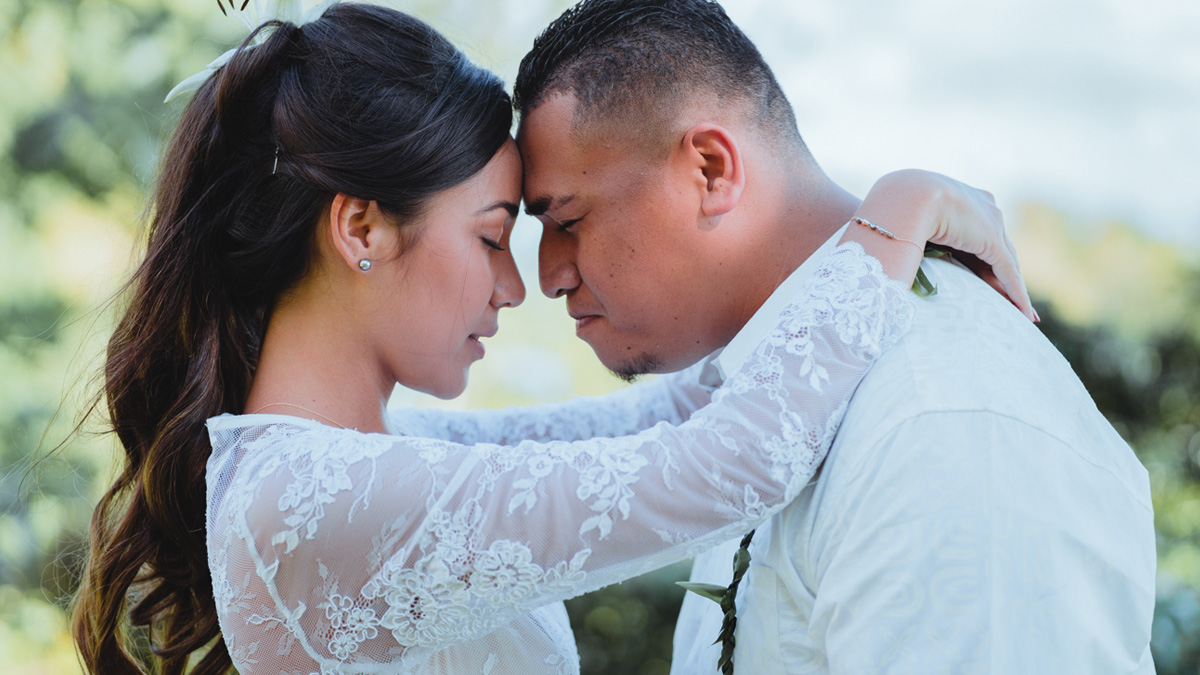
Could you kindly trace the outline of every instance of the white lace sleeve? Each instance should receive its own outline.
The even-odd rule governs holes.
[[[493,410],[447,410],[432,408],[397,408],[388,411],[390,428],[405,435],[441,439],[467,444],[486,443],[509,445],[523,441],[578,440],[596,437],[611,437],[634,434],[659,422],[678,424],[686,420],[695,410],[710,401],[710,389],[699,385],[700,372],[707,361],[703,361],[685,370],[666,375],[601,396],[583,396],[564,402],[530,406],[514,406]]]
[[[364,434],[300,420],[290,423],[238,422],[255,416],[214,418],[210,425],[215,452],[209,467],[209,543],[214,589],[223,631],[239,669],[264,661],[275,672],[401,672],[453,646],[486,641],[535,608],[660,567],[747,531],[790,501],[807,482],[827,450],[853,390],[878,355],[906,331],[914,311],[908,290],[884,276],[877,261],[852,242],[828,257],[746,364],[714,394],[713,402],[679,425],[660,423],[633,436],[565,442],[467,445],[440,440]]]

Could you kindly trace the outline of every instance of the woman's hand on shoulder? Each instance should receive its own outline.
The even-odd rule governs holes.
[[[990,192],[972,187],[941,174],[915,169],[906,169],[887,174],[877,181],[862,203],[857,215],[887,228],[899,236],[922,244],[926,242],[954,249],[955,257],[1013,303],[1021,312],[1034,321],[1038,319],[1025,287],[1015,249],[1005,230],[1003,216]]]

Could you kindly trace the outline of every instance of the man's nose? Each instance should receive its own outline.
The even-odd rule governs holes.
[[[539,280],[543,294],[549,298],[556,298],[573,290],[582,282],[575,262],[575,239],[568,234],[549,231],[543,231],[539,247]]]

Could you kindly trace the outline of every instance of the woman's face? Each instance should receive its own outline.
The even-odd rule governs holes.
[[[387,367],[401,385],[443,398],[454,398],[466,388],[468,366],[485,355],[481,339],[493,336],[498,328],[498,313],[501,307],[515,307],[523,301],[525,290],[508,245],[521,194],[521,164],[515,143],[510,139],[481,171],[463,183],[436,195],[425,205],[423,216],[413,226],[419,229],[410,250],[371,271],[393,276],[392,297],[383,296],[379,303],[386,306],[374,336]]]

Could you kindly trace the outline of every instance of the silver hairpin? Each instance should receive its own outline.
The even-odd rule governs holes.
[[[276,174],[278,166],[279,152],[279,146],[277,145],[275,149],[274,166],[273,164],[272,175]]]

